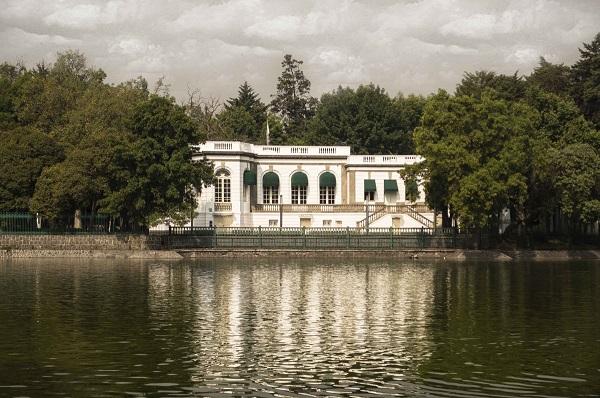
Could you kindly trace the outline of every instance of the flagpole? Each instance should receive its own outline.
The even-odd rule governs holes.
[[[270,145],[270,136],[269,123],[267,119],[266,136],[266,145]]]

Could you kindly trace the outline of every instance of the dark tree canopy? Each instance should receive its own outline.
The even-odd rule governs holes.
[[[407,98],[400,96],[392,100],[382,87],[371,85],[359,86],[356,90],[340,87],[331,93],[327,93],[322,96],[315,116],[310,125],[311,135],[311,144],[316,145],[348,145],[352,147],[353,153],[378,154],[398,153],[403,154],[410,153],[414,150],[411,138],[411,132],[418,124],[424,105],[414,96]]]
[[[523,78],[518,76],[516,72],[514,75],[499,75],[491,71],[484,70],[473,73],[466,72],[461,82],[457,87],[455,95],[458,96],[464,95],[473,97],[480,100],[484,92],[488,89],[492,89],[497,91],[499,97],[505,99],[514,101],[523,98],[526,88]]]
[[[562,97],[570,96],[571,87],[570,68],[561,63],[562,64],[553,64],[545,60],[544,57],[540,57],[539,65],[534,69],[531,75],[526,78],[526,81],[528,85],[537,87],[542,90]]]
[[[263,129],[266,123],[268,106],[263,103],[246,81],[239,88],[237,97],[229,99],[224,106],[224,110],[219,116],[224,128],[228,130],[228,134],[236,140],[254,143],[264,142],[264,136]]]
[[[17,211],[21,212],[29,210],[31,197],[33,196],[36,182],[44,169],[62,160],[63,152],[52,138],[40,131],[30,127],[19,127],[13,130],[0,132],[0,211]]]
[[[571,67],[572,87],[572,95],[585,117],[593,123],[597,129],[600,129],[600,33],[598,33],[590,44],[583,43],[583,49],[579,49],[580,53],[580,59]]]

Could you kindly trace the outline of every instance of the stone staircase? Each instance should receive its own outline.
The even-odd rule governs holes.
[[[434,221],[431,220],[427,218],[420,213],[415,210],[414,208],[409,205],[406,205],[405,208],[406,214],[408,215],[428,228],[434,228]]]
[[[376,206],[375,211],[369,214],[368,219],[367,217],[364,219],[357,222],[357,229],[359,230],[367,227],[367,225],[371,225],[374,222],[378,220],[387,214],[387,207],[385,206]]]
[[[381,218],[387,214],[388,214],[388,210],[387,206],[376,206],[374,211],[368,215],[368,219],[366,218],[357,222],[357,229],[359,230],[365,228]],[[402,208],[404,214],[406,214],[428,228],[434,228],[434,222],[421,214],[410,205],[407,205]]]

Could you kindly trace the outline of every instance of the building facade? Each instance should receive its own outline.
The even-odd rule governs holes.
[[[407,188],[399,173],[405,166],[421,161],[421,157],[414,155],[352,155],[348,146],[281,146],[257,145],[240,142],[223,142],[209,141],[195,148],[195,159],[205,156],[215,164],[215,184],[202,190],[198,198],[197,216],[193,219],[193,226],[240,227],[306,227],[397,228],[434,227],[434,212],[425,206],[423,189],[419,185],[419,198],[416,203],[407,203],[406,192]]]

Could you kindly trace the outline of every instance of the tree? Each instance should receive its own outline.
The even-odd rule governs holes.
[[[310,125],[311,135],[311,144],[316,145],[331,145],[342,144],[351,146],[354,153],[361,154],[382,154],[397,153],[404,154],[413,152],[411,133],[418,123],[420,116],[418,101],[415,96],[405,99],[401,95],[392,100],[383,88],[371,84],[366,86],[360,85],[356,91],[350,88],[339,88],[331,93],[327,93],[322,96],[315,116]]]
[[[515,73],[514,75],[499,75],[491,71],[483,70],[472,73],[465,73],[461,83],[457,86],[455,95],[458,96],[464,95],[473,97],[477,99],[481,98],[486,89],[493,89],[497,92],[497,96],[504,99],[514,101],[521,99],[524,95],[525,91],[525,84],[522,78]]]
[[[419,170],[425,177],[426,200],[431,207],[442,208],[449,206],[452,212],[460,217],[461,226],[481,228],[494,222],[503,207],[512,207],[522,214],[527,192],[527,179],[536,141],[535,126],[539,117],[535,111],[526,105],[497,98],[494,91],[483,92],[481,101],[469,96],[450,97],[446,92],[441,91],[430,99],[426,106],[421,125],[415,131],[414,136],[417,152],[426,158]]]
[[[307,125],[309,121],[314,115],[317,103],[316,99],[310,96],[310,90],[311,82],[305,77],[303,71],[299,68],[304,62],[293,59],[291,55],[286,54],[282,63],[284,70],[278,80],[277,89],[277,93],[272,100],[271,105],[273,112],[281,118],[287,137],[288,144],[300,144],[304,143],[305,138],[303,137],[307,130]]]
[[[555,161],[553,171],[558,194],[559,202],[564,212],[572,219],[572,235],[576,236],[577,227],[581,222],[590,223],[600,219],[600,156],[598,151],[589,144],[573,144],[553,152]]]
[[[550,140],[555,147],[560,148],[573,143],[587,143],[593,145],[600,145],[600,137],[597,130],[594,129],[591,123],[584,118],[577,106],[570,97],[562,97],[552,93],[541,90],[537,85],[529,88],[526,95],[525,102],[540,112],[540,123],[537,127],[540,132]]]
[[[539,66],[535,68],[530,76],[526,78],[527,85],[537,87],[543,91],[563,97],[570,97],[571,84],[570,75],[570,68],[562,63],[560,64],[553,64],[545,60],[545,57],[540,57]]]
[[[202,141],[207,140],[233,140],[231,130],[222,125],[222,121],[217,117],[223,110],[223,105],[218,97],[212,97],[205,98],[201,96],[200,90],[195,90],[188,93],[188,100],[184,107],[188,116],[192,118],[198,127],[198,131],[202,138]]]
[[[110,173],[113,177],[109,183],[110,193],[100,201],[99,211],[117,215],[130,224],[146,226],[152,221],[160,219],[187,208],[185,203],[192,203],[197,193],[202,187],[212,181],[213,169],[208,161],[192,162],[192,151],[190,145],[201,142],[197,127],[193,120],[186,115],[184,109],[168,98],[152,95],[148,99],[138,104],[134,112],[130,133],[113,150]]]
[[[400,154],[411,154],[415,153],[414,141],[412,136],[415,129],[420,125],[422,116],[428,99],[424,96],[411,94],[407,97],[404,97],[401,93],[393,99],[393,105],[400,117],[399,126],[403,133],[401,148],[394,148],[394,152]]]
[[[92,86],[101,85],[103,80],[106,76],[102,70],[87,66],[87,62],[84,55],[78,52],[68,51],[64,53],[58,53],[56,63],[50,67],[43,64],[38,64],[37,71],[30,73],[20,88],[20,94],[15,102],[15,110],[20,123],[34,126],[47,133],[60,128],[69,123],[69,113],[78,106],[78,102],[85,91]]]
[[[15,103],[19,92],[20,86],[23,81],[23,76],[27,73],[26,68],[21,64],[11,65],[6,62],[0,65],[0,130],[10,130],[16,128],[18,125],[18,121],[15,112]]]
[[[579,49],[580,55],[580,59],[571,67],[572,89],[572,95],[585,117],[593,123],[596,129],[600,129],[600,33],[598,33],[590,44],[583,43],[584,49]]]
[[[229,125],[237,135],[241,134],[240,140],[245,140],[252,143],[257,143],[261,140],[262,131],[267,119],[267,112],[268,106],[263,103],[253,89],[245,81],[239,88],[237,97],[229,99],[226,103],[224,113],[230,114],[223,118],[226,120],[230,119],[234,122]],[[240,122],[240,119],[246,119],[245,114],[249,115],[253,121]],[[236,130],[241,127],[243,130]]]
[[[44,169],[62,161],[63,153],[54,140],[40,131],[30,127],[20,127],[13,130],[0,133],[0,211],[28,211],[37,180]]]
[[[238,141],[254,143],[258,143],[260,139],[260,132],[261,130],[256,121],[248,111],[243,106],[236,106],[223,110],[217,117],[218,122],[222,129],[223,133],[222,139],[233,141]]]

